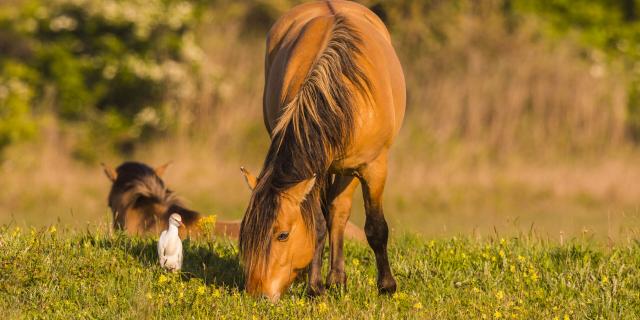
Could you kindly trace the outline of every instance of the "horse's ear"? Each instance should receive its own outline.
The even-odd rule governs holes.
[[[117,178],[117,172],[112,168],[104,163],[100,163],[103,168],[104,172],[109,180],[113,182],[115,182]]]
[[[158,175],[159,177],[163,177],[162,176],[166,170],[168,166],[172,164],[172,162],[170,161],[162,165],[155,168],[154,170],[157,176]]]
[[[303,202],[305,198],[315,185],[316,179],[316,174],[312,178],[304,180],[298,183],[292,187],[285,192],[292,197],[296,201],[299,203]]]
[[[240,169],[243,174],[247,184],[252,191],[254,190],[257,184],[257,178],[246,169],[247,168],[241,167]]]

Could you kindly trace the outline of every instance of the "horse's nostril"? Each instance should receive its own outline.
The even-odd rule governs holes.
[[[262,298],[269,300],[272,303],[276,303],[279,301],[280,295],[279,293],[270,295],[268,294],[263,293],[262,296]]]

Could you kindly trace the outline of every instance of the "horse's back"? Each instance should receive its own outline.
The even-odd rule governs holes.
[[[384,24],[377,15],[365,7],[357,3],[350,1],[335,0],[333,1],[318,1],[302,4],[295,7],[281,16],[271,28],[267,37],[267,51],[268,55],[274,51],[294,41],[301,30],[309,21],[321,17],[330,17],[339,14],[346,17],[350,20],[365,20],[369,26],[367,28],[378,33],[386,39],[389,43],[391,42],[389,34]],[[357,22],[360,24],[365,21]]]
[[[369,82],[369,92],[360,92],[356,86],[351,86],[356,103],[359,107],[356,113],[351,144],[346,150],[346,154],[338,156],[342,160],[333,167],[354,167],[372,160],[388,148],[399,131],[404,115],[406,96],[403,72],[384,23],[372,12],[362,5],[348,1],[318,1],[300,5],[294,8],[281,17],[273,26],[267,38],[266,72],[264,102],[265,125],[271,133],[283,107],[293,99],[312,68],[315,61],[324,50],[332,31],[336,16],[341,16],[358,35],[361,40],[358,44],[360,53],[356,60]]]

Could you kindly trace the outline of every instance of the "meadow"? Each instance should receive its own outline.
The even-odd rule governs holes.
[[[347,317],[351,319],[636,319],[640,314],[640,271],[636,267],[640,261],[640,244],[636,240],[605,247],[587,239],[577,239],[559,244],[533,234],[503,237],[497,234],[484,238],[453,237],[446,239],[430,239],[414,235],[395,236],[390,245],[391,265],[399,284],[399,290],[391,296],[379,296],[375,287],[375,264],[372,253],[364,244],[351,242],[346,243],[346,268],[348,284],[346,289],[333,289],[322,297],[310,298],[305,295],[305,281],[298,281],[277,304],[247,296],[242,289],[242,278],[237,259],[237,244],[226,239],[185,242],[185,264],[182,273],[167,273],[157,265],[154,239],[129,237],[112,233],[102,226],[81,231],[55,228],[25,229],[4,226],[0,231],[0,306],[6,318],[107,319],[187,318],[244,319],[341,319]]]

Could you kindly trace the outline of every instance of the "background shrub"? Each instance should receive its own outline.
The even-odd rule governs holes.
[[[10,106],[2,116],[23,121],[12,121],[11,132],[1,134],[14,140],[25,132],[32,113],[39,113],[36,102],[47,99],[57,117],[70,123],[88,123],[83,134],[102,141],[87,141],[92,148],[99,142],[123,147],[135,140],[148,137],[165,131],[175,124],[172,118],[177,104],[186,102],[180,97],[195,89],[201,56],[193,34],[201,18],[201,5],[195,1],[161,0],[142,1],[94,0],[57,0],[51,1],[29,0],[17,6],[2,9],[0,23],[3,27],[3,38],[11,42],[9,54],[0,57],[2,77],[4,85],[11,92],[22,90],[30,94],[6,95]],[[89,148],[78,145],[79,154],[88,159],[92,158]]]

